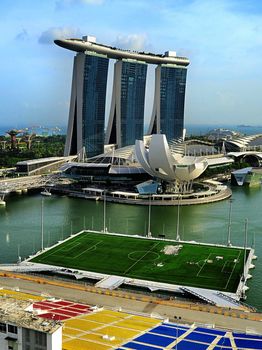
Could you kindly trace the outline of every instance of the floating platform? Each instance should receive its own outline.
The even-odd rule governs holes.
[[[98,285],[104,288],[114,289],[123,284],[146,288],[152,291],[161,290],[171,292],[190,293],[212,304],[226,307],[234,307],[235,302],[244,296],[248,273],[254,254],[254,249],[240,247],[217,245],[162,239],[89,231],[81,231],[52,247],[48,248],[25,261],[20,264],[20,269],[54,271],[70,275],[78,279],[83,278],[89,278],[99,280]]]

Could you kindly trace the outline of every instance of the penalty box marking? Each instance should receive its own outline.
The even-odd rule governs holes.
[[[237,264],[239,262],[238,257],[236,257],[232,255],[228,257],[232,258],[232,260],[229,260],[229,259],[225,261],[221,270],[221,272],[225,273],[226,274],[232,273],[231,272],[232,270],[228,272],[226,271],[224,271],[226,267],[226,266],[228,263]],[[233,261],[236,260],[235,262]]]
[[[233,273],[235,269],[237,262],[239,259],[241,254],[241,250],[240,249],[238,255],[237,260],[234,264],[232,271],[228,279],[225,287],[223,288],[226,289],[227,289],[229,283],[231,279]]]
[[[64,249],[62,249],[65,253],[69,253],[73,250],[78,246],[82,244],[80,243],[76,243],[76,244],[70,247],[69,246],[69,250],[68,248],[67,250],[65,246]]]
[[[204,263],[200,268],[196,276],[198,277],[202,277],[198,275],[200,274],[200,273],[206,264],[209,259],[210,255],[214,253],[209,253],[208,257],[206,257],[208,258],[204,260]],[[202,261],[201,259],[200,261]]]
[[[210,258],[210,254],[211,256],[212,254],[216,256],[216,253],[210,253],[207,258],[208,259],[205,259],[203,264],[200,268],[196,276],[201,278],[212,278],[214,277],[210,277],[204,274],[205,275],[200,275],[201,272],[207,264],[207,262]],[[233,259],[237,259],[236,260],[236,261],[232,270],[234,270],[236,265],[237,264],[239,260],[239,256],[241,252],[242,251],[238,251],[238,257],[236,258],[232,255],[228,256],[229,258],[233,257]],[[224,268],[226,264],[230,261],[231,262],[232,260],[227,259],[223,265],[221,272],[225,273],[226,274],[231,273],[232,275],[232,271],[230,272],[224,272]],[[203,260],[201,260],[197,262],[199,263]]]
[[[102,239],[101,241],[99,241],[95,244],[90,247],[89,247],[79,254],[73,257],[72,258],[74,259],[79,257],[86,252],[92,250],[96,250],[97,246],[102,243],[103,243]]]
[[[88,238],[87,241],[85,237],[78,237],[78,239],[79,241],[79,238],[82,238],[83,239],[82,243],[81,241],[76,243],[77,239],[73,242],[70,243],[71,247],[68,249],[66,248],[70,245],[69,244],[62,249],[65,253],[70,253],[70,251],[74,250],[77,246],[85,244],[89,241],[88,240],[90,241],[90,238]],[[95,240],[91,239],[92,242]]]
[[[39,260],[42,261],[46,259],[48,257],[54,254],[58,254],[56,253],[63,250],[66,248],[62,245],[65,243],[61,243],[62,246],[60,248],[56,249],[56,247],[52,248],[49,249],[51,250],[42,254],[46,255]],[[77,237],[74,241],[75,242],[70,242],[69,244],[75,243],[77,240],[81,239],[81,236]],[[66,241],[65,245],[67,243]],[[41,257],[41,254],[40,255]]]

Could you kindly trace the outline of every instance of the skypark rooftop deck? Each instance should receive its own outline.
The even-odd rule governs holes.
[[[73,51],[80,52],[90,51],[105,55],[109,58],[116,59],[131,59],[145,62],[151,64],[174,64],[185,67],[189,65],[189,59],[184,57],[180,57],[173,55],[169,55],[168,52],[164,55],[151,53],[124,50],[117,48],[100,44],[82,39],[58,39],[54,40],[55,44],[62,47]]]

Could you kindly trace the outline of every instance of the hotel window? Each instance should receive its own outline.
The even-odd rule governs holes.
[[[46,346],[47,342],[46,335],[46,333],[35,331],[35,344],[38,345],[42,346]]]
[[[4,323],[0,323],[0,332],[5,333],[6,333],[6,324]]]
[[[17,334],[17,327],[12,325],[8,325],[8,332],[15,334]]]

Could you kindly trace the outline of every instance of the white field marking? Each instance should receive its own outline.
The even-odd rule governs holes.
[[[80,236],[82,235],[79,235],[75,240],[72,236],[71,241],[71,243],[69,239],[67,246],[70,246],[75,244],[75,242],[81,238],[84,238]]]
[[[204,263],[199,270],[196,276],[199,277],[199,275],[202,270],[206,264],[207,260],[209,260],[210,255],[214,253],[209,253],[208,257],[206,257],[208,258],[204,260]]]
[[[224,270],[226,266],[227,263],[229,262],[233,262],[234,263],[235,256],[232,255],[228,256],[234,259],[230,260],[229,259],[225,261],[225,263],[223,265],[221,272],[228,273],[230,272],[224,272]],[[236,263],[238,262],[237,260]]]
[[[131,269],[140,261],[150,252],[158,245],[162,242],[157,242],[154,246],[149,249],[143,256],[132,264],[129,268],[125,270],[123,274],[125,275],[130,269]]]
[[[128,259],[130,259],[132,261],[137,261],[137,259],[130,257],[130,255],[137,252],[142,252],[140,251],[134,251],[128,254]],[[158,257],[154,258],[153,258],[150,260],[148,261],[154,261],[158,259],[159,257],[160,259],[160,255],[159,254],[155,252],[150,252],[153,253]],[[146,253],[148,253],[147,251]]]
[[[241,250],[239,250],[239,254],[238,255],[237,260],[234,265],[230,275],[227,281],[227,283],[225,287],[223,288],[226,290],[230,281],[231,278],[236,266],[237,262],[239,259],[241,252]]]
[[[222,269],[221,270],[222,273],[224,273],[224,269],[228,261],[229,260],[226,260],[223,265]]]
[[[81,243],[76,243],[76,244],[68,249],[64,249],[67,247],[65,247],[61,250],[65,252],[65,253],[69,253],[70,251],[75,249],[77,246],[81,245]]]
[[[74,259],[80,256],[86,252],[94,248],[95,248],[94,251],[98,245],[104,242],[102,241],[98,241],[97,243],[90,247],[89,247],[79,254],[73,257],[72,258]]]
[[[45,257],[41,259],[42,261],[46,259],[46,257],[47,257],[54,254],[55,253],[64,249],[64,247],[60,247],[59,249],[52,248],[50,248],[50,251],[46,252],[45,256],[43,256]],[[75,241],[79,240],[81,235],[77,237],[74,242],[71,242],[71,244],[77,242]],[[41,255],[45,253],[44,251],[43,253],[38,256],[41,257]],[[63,242],[60,244],[63,245]],[[54,251],[52,250],[54,249]]]

